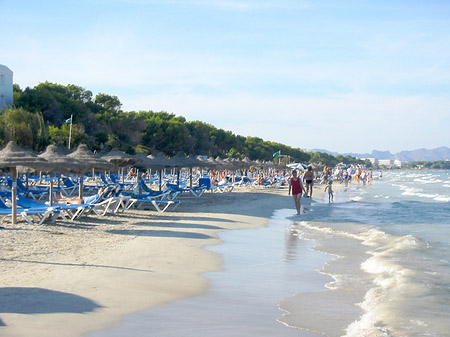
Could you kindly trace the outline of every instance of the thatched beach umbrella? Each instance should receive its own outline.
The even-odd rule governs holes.
[[[61,147],[54,145],[48,145],[44,153],[42,153],[37,156],[46,160],[52,164],[50,168],[47,169],[47,171],[52,172],[65,173],[69,172],[80,173],[86,171],[86,165],[79,161],[73,158],[67,156],[67,151]],[[50,194],[49,199],[50,207],[53,203],[53,177],[51,174],[50,183]]]
[[[177,174],[177,186],[179,186],[180,174],[181,167],[182,168],[187,168],[192,167],[190,161],[180,152],[176,152],[178,153],[174,156],[170,158],[170,167],[172,167],[176,168]]]
[[[160,169],[170,167],[172,166],[172,164],[171,160],[165,157],[163,153],[161,153],[155,156],[151,155],[146,156],[153,162],[152,167],[156,169]]]
[[[149,157],[153,162],[153,168],[159,170],[159,191],[163,190],[162,189],[162,175],[163,169],[170,167],[171,167],[172,163],[170,159],[166,158],[162,152],[155,156],[152,155],[148,155],[148,159]]]
[[[212,165],[202,160],[201,160],[197,157],[187,156],[186,159],[190,172],[190,187],[191,189],[193,184],[192,182],[193,168],[196,167],[200,168],[211,167]]]
[[[97,169],[106,170],[114,168],[114,164],[102,159],[97,155],[96,155],[88,149],[87,145],[83,144],[78,146],[77,150],[67,156],[73,158],[81,162],[86,165],[86,170]],[[79,197],[82,198],[83,192],[83,181],[82,176],[80,178]]]
[[[215,168],[216,168],[222,165],[221,163],[216,161],[215,158],[211,157],[210,157],[206,160],[207,162],[210,166],[208,167]]]
[[[257,163],[249,159],[249,157],[245,157],[241,162],[242,162],[244,167],[248,168],[252,168],[251,167],[256,165]]]
[[[114,164],[117,171],[119,167],[121,168],[122,182],[123,184],[124,182],[124,176],[123,169],[124,167],[133,165],[139,160],[134,156],[117,149],[112,149],[111,151],[105,154],[101,155],[101,159],[103,159]]]
[[[44,159],[40,158],[32,152],[21,148],[14,142],[10,141],[4,149],[0,151],[0,167],[9,168],[11,172],[12,184],[12,192],[11,198],[12,206],[12,223],[15,224],[17,223],[17,199],[16,201],[17,193],[17,166],[22,166],[40,169],[47,167],[51,164]]]
[[[112,149],[111,151],[105,154],[101,155],[101,159],[103,159],[107,161],[112,163],[118,167],[122,167],[132,165],[134,164],[139,160],[134,156],[126,153],[120,150],[116,149]]]
[[[208,168],[214,168],[218,166],[219,165],[215,162],[214,158],[210,157],[211,158],[206,158],[202,156],[197,156],[196,158],[203,164],[199,166],[201,167]]]
[[[160,171],[160,189],[161,191],[162,177],[161,179],[162,171],[163,169],[170,166],[170,161],[164,157],[162,156],[157,156],[155,157],[151,155],[146,156],[141,153],[139,153],[135,155],[135,157],[138,161],[134,166],[140,169],[155,169]],[[141,186],[139,183],[139,193],[141,193]],[[138,175],[138,183],[139,181],[140,177]]]

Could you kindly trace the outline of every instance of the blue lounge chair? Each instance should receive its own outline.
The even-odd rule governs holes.
[[[204,192],[208,190],[206,186],[204,185],[198,186],[191,188],[184,184],[185,183],[180,183],[178,186],[174,184],[167,183],[166,186],[166,190],[169,190],[174,197],[179,196],[177,195],[185,192],[186,193],[190,193],[194,195],[196,197],[200,197]]]
[[[17,208],[17,215],[21,216],[21,217],[31,225],[42,225],[43,222],[51,217],[51,216],[59,214],[60,212],[57,208],[53,207],[49,207],[43,204],[35,203],[39,206],[34,206],[26,207],[20,208],[22,207]],[[1,222],[3,222],[5,218],[12,215],[12,209],[9,207],[0,199],[0,210]],[[37,219],[37,221],[33,221],[33,218]],[[19,201],[22,198],[23,197],[19,197]],[[18,207],[20,205],[18,200]],[[32,202],[32,200],[26,199],[28,200]]]
[[[113,184],[118,185],[122,188],[128,190],[130,190],[137,186],[135,182],[121,182],[117,176],[113,174],[110,174],[109,177]]]
[[[28,195],[32,197],[34,199],[42,199],[49,194],[49,189],[46,187],[39,188],[35,186],[32,188],[27,188],[23,183],[21,179],[17,179],[17,191],[18,195]],[[6,180],[10,188],[12,188],[12,180],[10,177],[6,177]]]
[[[82,204],[63,204],[61,203],[53,204],[53,206],[61,210],[61,216],[65,219],[75,220],[83,215],[89,214],[93,212],[98,215],[100,215],[99,211],[96,209],[96,204],[100,202],[105,193],[107,193],[106,188],[101,194],[97,194],[85,199],[86,202]]]
[[[181,202],[178,200],[164,200],[152,198],[131,198],[129,206],[127,206],[127,210],[128,209],[133,206],[137,208],[139,208],[149,204],[153,206],[158,212],[164,212],[172,205],[174,205],[173,209],[175,209]]]

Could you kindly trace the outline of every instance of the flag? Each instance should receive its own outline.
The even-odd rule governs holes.
[[[72,118],[70,118],[66,120],[65,123],[66,124],[71,124],[72,122]]]
[[[279,156],[281,153],[281,151],[276,151],[278,152],[273,153],[273,156],[274,158]]]

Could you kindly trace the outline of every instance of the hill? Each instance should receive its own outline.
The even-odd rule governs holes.
[[[393,154],[389,151],[382,151],[374,150],[370,153],[365,153],[361,154],[357,153],[346,153],[342,155],[349,155],[358,158],[374,158],[379,160],[382,159],[389,159],[393,160],[395,159],[406,162],[417,161],[444,161],[450,159],[450,148],[443,146],[433,149],[427,149],[423,148],[410,151],[403,151]],[[321,152],[330,154],[335,156],[339,153],[329,151],[322,149],[313,149],[312,152]]]

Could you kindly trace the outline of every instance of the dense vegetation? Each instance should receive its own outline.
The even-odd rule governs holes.
[[[180,151],[188,155],[200,155],[241,158],[248,157],[253,160],[273,160],[273,154],[280,150],[283,155],[282,159],[307,163],[318,162],[331,166],[342,162],[346,164],[365,162],[349,156],[334,156],[324,153],[313,153],[255,137],[243,137],[199,121],[188,121],[183,117],[166,112],[140,111],[125,112],[121,110],[121,103],[118,97],[101,93],[93,97],[92,92],[76,85],[62,85],[45,82],[34,87],[23,90],[15,83],[14,88],[14,107],[4,109],[0,115],[0,146],[11,140],[15,140],[20,144],[41,152],[48,144],[59,144],[68,145],[70,119],[73,114],[73,123],[70,147],[75,148],[79,143],[84,143],[97,152],[110,150],[116,148],[131,154],[142,152],[146,154],[159,151],[171,156]]]

